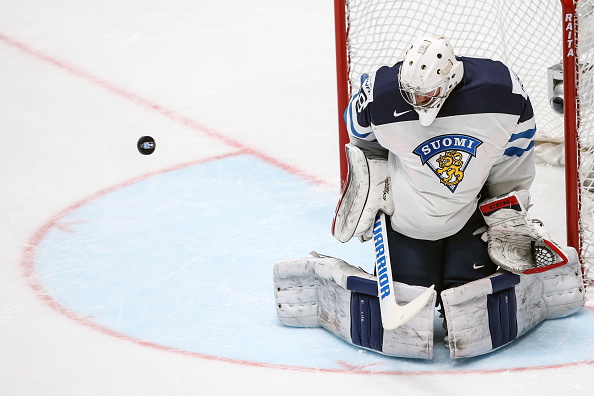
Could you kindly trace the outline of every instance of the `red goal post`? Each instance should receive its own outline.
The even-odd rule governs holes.
[[[335,0],[335,24],[340,170],[341,182],[346,181],[347,167],[344,148],[349,139],[343,117],[343,113],[351,96],[358,90],[360,75],[401,60],[403,49],[413,38],[426,33],[442,34],[449,38],[459,54],[501,60],[509,66],[520,76],[533,104],[538,130],[535,150],[539,160],[556,164],[565,157],[567,244],[578,250],[589,284],[594,277],[594,58],[594,0],[492,0],[487,2],[471,0],[425,0],[421,1],[391,0]],[[551,100],[556,94],[563,99],[563,114],[555,111],[551,105]],[[560,153],[554,157],[551,152]]]

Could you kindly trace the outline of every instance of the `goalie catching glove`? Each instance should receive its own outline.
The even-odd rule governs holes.
[[[480,209],[488,228],[482,237],[488,244],[488,252],[492,260],[503,269],[516,274],[522,273],[527,274],[543,272],[563,265],[568,262],[567,256],[559,246],[551,240],[540,221],[531,219],[522,202],[522,197],[527,197],[528,192],[523,190],[518,192],[513,192],[491,199],[484,201],[480,204]]]
[[[394,211],[390,180],[386,158],[375,158],[368,156],[358,147],[352,144],[345,145],[348,165],[347,183],[344,187],[341,198],[338,203],[332,225],[332,235],[341,242],[347,242],[353,237],[358,237],[362,242],[371,239],[376,215],[380,210],[390,216]]]

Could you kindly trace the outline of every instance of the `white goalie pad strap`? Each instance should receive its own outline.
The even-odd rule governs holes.
[[[388,215],[392,215],[394,211],[394,206],[391,191],[390,178],[388,172],[387,159],[379,158],[367,158],[364,152],[356,146],[349,144],[345,146],[348,165],[348,172],[347,181],[336,209],[332,225],[332,235],[342,243],[349,241],[353,237],[359,237],[363,240],[369,240],[376,214],[381,210]]]
[[[333,257],[320,257],[313,257],[279,262],[274,265],[274,279],[276,310],[278,319],[287,326],[302,327],[323,327],[348,343],[389,356],[426,359],[433,359],[433,325],[436,294],[419,313],[408,322],[393,330],[386,330],[382,327],[377,290],[376,277]],[[394,282],[396,296],[399,303],[403,304],[412,301],[427,288]]]
[[[442,292],[442,299],[447,323],[450,358],[464,358],[488,353],[512,342],[532,329],[545,319],[554,319],[573,314],[583,307],[585,300],[581,270],[575,249],[567,248],[569,259],[568,264],[546,272],[529,275],[519,275],[506,272],[499,272],[491,276]]]
[[[541,223],[530,218],[523,202],[527,200],[528,192],[524,191],[514,192],[482,202],[480,208],[488,228],[483,237],[488,243],[488,251],[492,260],[503,269],[518,274],[529,274],[547,271],[566,264],[568,260],[567,254],[551,239]]]

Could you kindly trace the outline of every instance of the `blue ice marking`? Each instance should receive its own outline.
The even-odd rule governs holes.
[[[435,358],[433,362],[391,358],[348,344],[322,328],[302,329],[282,326],[275,315],[271,269],[276,261],[305,257],[313,250],[340,258],[373,272],[374,254],[373,243],[362,244],[355,240],[342,245],[331,236],[330,227],[338,195],[249,155],[242,155],[160,174],[127,186],[88,202],[65,216],[60,223],[68,227],[55,227],[48,231],[36,251],[36,276],[47,292],[63,307],[110,330],[165,347],[241,361],[325,370],[350,370],[353,366],[371,372],[486,370],[562,364],[594,359],[593,311],[586,310],[567,318],[545,322],[529,334],[491,354],[461,361],[451,361],[439,337],[435,341]]]

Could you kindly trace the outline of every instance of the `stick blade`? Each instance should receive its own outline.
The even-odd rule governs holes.
[[[392,330],[400,326],[408,321],[413,317],[431,300],[434,288],[434,285],[432,285],[416,298],[408,304],[401,306],[394,304],[393,309],[386,315],[382,315],[382,326],[387,330]]]

